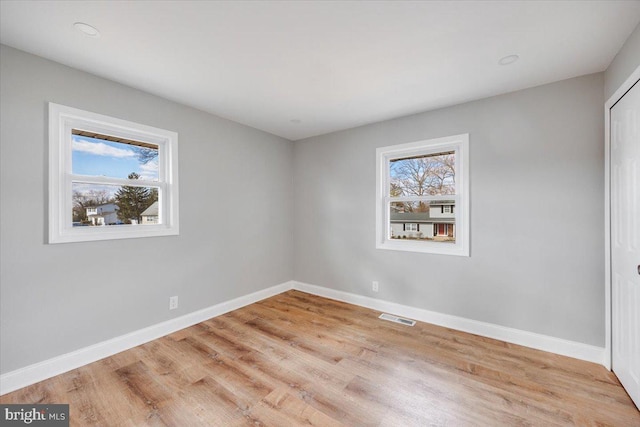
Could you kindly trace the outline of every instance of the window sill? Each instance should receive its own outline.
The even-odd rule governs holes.
[[[443,242],[420,242],[401,240],[397,241],[393,240],[387,240],[383,242],[379,242],[375,247],[378,249],[413,252],[446,255],[451,255],[469,257],[469,250],[461,245],[460,244]]]
[[[124,225],[100,226],[86,226],[69,228],[59,235],[55,236],[51,236],[49,243],[53,244],[107,240],[136,238],[157,237],[175,235],[179,235],[178,227],[170,227],[163,225],[132,225],[122,224]]]

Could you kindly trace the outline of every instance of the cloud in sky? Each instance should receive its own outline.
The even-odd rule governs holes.
[[[91,142],[75,139],[73,141],[73,150],[100,156],[104,156],[118,158],[127,158],[134,157],[137,155],[134,151],[110,146],[101,142]]]
[[[158,170],[158,165],[157,160],[155,160],[149,162],[145,164],[141,164],[139,169],[143,172],[157,172]]]
[[[140,175],[141,179],[148,180],[158,180],[158,166],[157,159],[150,161],[147,163],[140,164]]]

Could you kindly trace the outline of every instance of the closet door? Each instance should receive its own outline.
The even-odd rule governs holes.
[[[640,174],[640,82],[636,83],[610,110],[611,172],[611,273],[612,295],[612,368],[637,406],[640,407]]]

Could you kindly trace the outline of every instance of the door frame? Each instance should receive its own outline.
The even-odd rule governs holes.
[[[610,147],[610,111],[613,107],[633,86],[640,78],[640,65],[635,70],[605,103],[605,189],[605,275],[605,340],[604,365],[608,370],[612,370],[612,303],[611,262],[611,205]]]

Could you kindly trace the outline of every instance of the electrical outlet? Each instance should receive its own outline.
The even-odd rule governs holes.
[[[171,296],[169,300],[169,308],[170,310],[177,309],[178,307],[178,296]]]
[[[372,291],[374,292],[378,292],[379,290],[379,285],[378,281],[373,281],[372,284]]]

